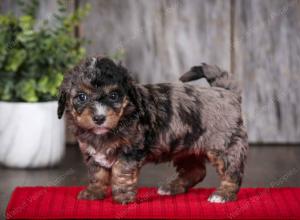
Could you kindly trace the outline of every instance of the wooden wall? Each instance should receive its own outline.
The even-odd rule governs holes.
[[[300,142],[300,35],[300,1],[296,0],[283,1],[281,0],[248,0],[246,1],[236,1],[235,7],[234,32],[234,41],[233,46],[235,50],[234,57],[234,72],[243,84],[244,93],[244,109],[247,120],[249,136],[251,141],[256,142]]]
[[[92,4],[92,11],[80,27],[80,35],[93,41],[87,48],[89,55],[104,54],[110,55],[121,51],[125,52],[124,63],[141,83],[176,81],[181,73],[187,70],[190,66],[205,62],[218,65],[224,69],[232,71],[243,86],[243,108],[251,142],[270,143],[300,143],[300,78],[300,0],[232,0],[228,1],[218,0],[79,0],[70,0],[65,2],[71,9],[76,2],[80,5],[87,3]],[[55,6],[52,1],[46,0],[41,6],[41,18],[52,10]],[[3,0],[0,5],[11,8],[11,1]]]
[[[230,19],[230,1],[213,1],[209,0],[205,1],[191,0],[187,1],[135,0],[121,1],[117,0],[103,1],[92,0],[94,1],[79,1],[83,3],[90,2],[92,5],[93,10],[88,18],[82,25],[82,34],[95,42],[88,47],[89,54],[105,53],[108,54],[113,54],[121,48],[125,49],[125,63],[132,71],[136,73],[140,82],[150,82],[173,81],[177,80],[180,73],[186,70],[192,65],[204,61],[216,63],[228,69],[230,61],[230,57],[224,58],[224,55],[229,48],[230,38],[230,23],[226,22]]]

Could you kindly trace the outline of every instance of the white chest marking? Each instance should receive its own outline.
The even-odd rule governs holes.
[[[94,158],[95,162],[96,162],[101,166],[105,167],[106,168],[111,168],[114,162],[114,160],[110,160],[108,159],[106,154],[100,152],[96,152],[96,150],[91,146],[90,145],[87,149],[88,154]]]

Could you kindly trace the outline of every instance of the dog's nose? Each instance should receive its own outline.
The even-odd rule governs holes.
[[[103,123],[105,120],[105,116],[103,115],[97,115],[93,116],[93,121],[98,125],[104,124]]]

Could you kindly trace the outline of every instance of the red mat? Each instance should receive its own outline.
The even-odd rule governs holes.
[[[242,189],[238,195],[238,201],[221,204],[213,204],[206,201],[213,189],[192,189],[189,193],[175,196],[158,196],[155,188],[143,188],[139,190],[137,202],[129,205],[120,205],[113,202],[111,196],[102,201],[79,201],[75,198],[82,187],[17,187],[13,193],[6,212],[7,219],[83,219],[92,218],[96,219],[103,218],[116,218],[139,219],[143,218],[176,219],[300,219],[300,188]]]

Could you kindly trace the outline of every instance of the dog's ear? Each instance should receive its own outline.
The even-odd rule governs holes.
[[[67,96],[65,91],[63,90],[61,91],[60,92],[59,96],[58,105],[57,114],[59,119],[61,119],[63,115],[65,109],[66,101],[66,96]]]
[[[138,89],[136,86],[134,81],[132,81],[131,80],[130,85],[128,92],[128,96],[131,102],[132,102],[136,109],[140,118],[143,118],[144,114],[144,110],[143,105],[142,98]]]

